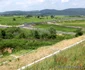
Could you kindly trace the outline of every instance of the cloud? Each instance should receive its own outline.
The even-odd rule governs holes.
[[[61,0],[62,3],[69,2],[69,0]]]
[[[72,5],[77,6],[80,4],[78,3],[72,3]]]
[[[0,12],[3,11],[17,10],[28,10],[26,11],[31,10],[35,10],[48,9],[60,9],[58,10],[62,9],[65,9],[70,7],[71,8],[78,8],[76,7],[81,8],[85,8],[85,0],[80,1],[82,0],[0,0]]]
[[[30,6],[35,6],[39,4],[41,4],[46,0],[0,0],[0,9],[1,11],[6,9],[7,11],[7,9],[10,10],[8,9],[12,10],[21,9],[19,10],[26,9],[29,7],[30,9]]]

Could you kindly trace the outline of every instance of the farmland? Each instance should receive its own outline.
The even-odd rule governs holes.
[[[47,46],[51,46],[57,43],[61,42],[65,40],[67,41],[74,38],[75,39],[80,36],[84,34],[85,32],[85,18],[84,16],[78,17],[80,16],[73,16],[75,17],[71,16],[33,16],[27,15],[29,16],[0,16],[0,25],[1,23],[0,28],[0,64],[2,67],[6,64],[3,64],[3,62],[8,61],[8,63],[13,61],[12,60],[15,58],[15,56],[30,55],[30,57],[33,52],[33,50],[35,54],[38,49],[39,49],[43,50],[40,48],[45,48],[44,50],[44,52],[49,52],[45,50],[47,48],[51,48]],[[50,68],[52,70],[55,68],[57,68],[56,65],[64,63],[65,62],[60,60],[59,59],[60,63],[58,61],[58,64],[53,61],[55,61],[54,58],[58,59],[62,58],[67,60],[68,59],[66,58],[70,56],[65,57],[65,59],[63,55],[70,55],[72,50],[75,53],[73,49],[69,49],[68,54],[64,51],[64,53],[61,52],[58,56],[60,57],[58,58],[56,54],[55,56],[47,59],[43,61],[38,64],[33,66],[33,69],[31,67],[26,70],[50,70],[48,69]],[[18,68],[28,63],[24,63],[21,65],[14,68]],[[82,51],[82,48],[77,52],[81,52],[81,54],[82,55],[81,49]],[[73,61],[71,61],[71,60],[67,62],[67,64]],[[16,60],[18,60],[19,61],[19,57],[18,59],[16,57]],[[84,45],[84,43],[83,43],[79,45]],[[37,69],[38,66],[36,65],[39,65],[39,68]],[[46,67],[44,67],[44,65],[45,63]],[[44,56],[42,55],[39,58]],[[73,60],[75,58],[73,57],[72,57]],[[77,46],[80,48],[78,44]],[[81,40],[80,38],[78,41]],[[50,61],[48,64],[49,59]],[[60,46],[61,47],[64,45]],[[75,42],[77,42],[76,40]],[[73,44],[72,42],[71,44]],[[77,49],[76,47],[75,49]],[[9,50],[10,48],[10,52]],[[70,58],[68,58],[70,59],[72,59]],[[21,59],[20,61],[22,61]],[[47,62],[47,66],[46,64]],[[16,65],[18,65],[17,63]],[[84,48],[83,49],[84,51]],[[73,53],[72,54],[73,56]],[[78,55],[79,57],[79,54]],[[83,60],[83,57],[82,58]]]
[[[5,25],[20,25],[26,23],[39,22],[41,22],[53,20],[55,19],[51,19],[51,17],[50,16],[46,17],[41,17],[39,18],[35,16],[30,17],[22,16],[8,16],[4,17],[6,16],[1,16],[0,19],[0,24]],[[13,20],[14,19],[16,20]]]
[[[71,32],[75,32],[79,29],[77,28],[71,28],[62,26],[50,24],[51,25],[47,24],[36,24],[35,27],[37,28],[48,29],[49,27],[53,27],[58,31]]]

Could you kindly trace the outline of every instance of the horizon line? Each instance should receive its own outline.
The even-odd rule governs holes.
[[[3,11],[1,12],[0,10],[0,13],[6,12],[17,11],[26,11],[24,12],[36,11],[48,10],[56,10],[60,11],[70,9],[85,9],[85,8],[72,8],[60,9],[51,9],[47,8],[49,9],[45,9],[37,10],[13,10]]]

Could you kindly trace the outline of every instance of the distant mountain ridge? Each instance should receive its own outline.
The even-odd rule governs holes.
[[[85,8],[71,8],[63,10],[47,9],[41,10],[39,11],[40,10],[34,11],[12,11],[0,12],[0,15],[85,15]]]

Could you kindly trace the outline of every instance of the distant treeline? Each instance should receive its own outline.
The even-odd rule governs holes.
[[[13,11],[1,12],[0,15],[35,15],[33,16],[38,15],[72,15],[70,16],[74,15],[78,15],[77,16],[81,15],[85,15],[85,8],[68,8],[70,9],[60,10],[50,9],[46,9],[39,11]]]

